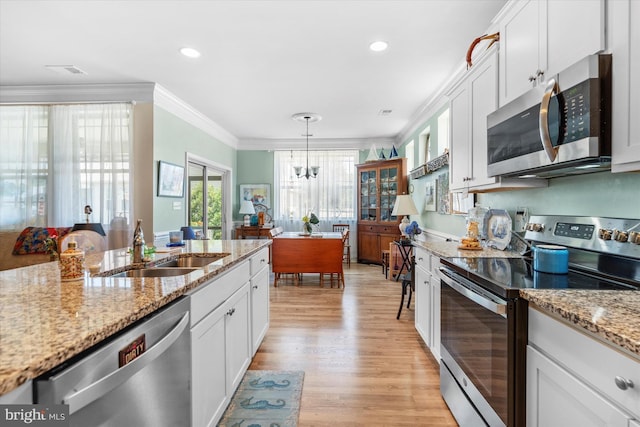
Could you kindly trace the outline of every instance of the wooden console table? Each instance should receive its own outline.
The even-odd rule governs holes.
[[[260,237],[269,238],[270,236],[270,232],[271,228],[269,228],[258,226],[240,226],[235,229],[235,235],[236,239],[245,239],[246,236],[251,237],[262,238]]]

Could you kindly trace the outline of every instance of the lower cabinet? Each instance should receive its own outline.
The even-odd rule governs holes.
[[[192,397],[191,426],[196,427],[204,427],[215,426],[222,416],[267,331],[269,324],[269,253],[267,248],[261,250],[250,258],[210,281],[200,286],[189,295],[191,302],[191,337]]]
[[[219,420],[251,360],[249,301],[249,283],[246,283],[223,304],[209,314],[191,329],[192,349],[192,426],[214,426]]]
[[[527,349],[527,401],[526,414],[528,427],[586,427],[593,426],[624,427],[638,425],[640,418],[640,391],[636,386],[632,387],[617,383],[630,381],[637,385],[640,380],[640,361],[632,358],[568,325],[537,310],[529,308],[529,341]]]
[[[425,344],[430,350],[439,363],[440,357],[440,282],[437,270],[440,264],[439,257],[420,247],[415,247],[415,291],[416,295],[415,300],[415,327]]]

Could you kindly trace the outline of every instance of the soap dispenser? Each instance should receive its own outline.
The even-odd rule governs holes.
[[[72,237],[68,244],[68,248],[59,255],[60,259],[59,264],[60,262],[61,280],[64,281],[70,281],[82,279],[84,275],[84,252],[77,248],[77,243]]]

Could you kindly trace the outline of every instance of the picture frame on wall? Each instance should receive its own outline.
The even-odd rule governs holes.
[[[251,201],[254,205],[259,204],[266,206],[267,208],[271,208],[270,193],[270,184],[240,184],[240,201],[247,200]]]
[[[425,200],[424,211],[436,211],[436,181],[426,182],[425,191]]]
[[[162,197],[182,198],[184,195],[185,168],[182,166],[163,161],[158,161],[158,173],[157,196]]]

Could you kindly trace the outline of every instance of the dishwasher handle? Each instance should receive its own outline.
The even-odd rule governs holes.
[[[189,312],[186,312],[174,328],[170,331],[152,347],[147,350],[140,356],[129,363],[116,370],[78,391],[65,397],[61,403],[69,405],[69,414],[72,414],[98,399],[125,382],[132,376],[147,366],[160,356],[176,342],[188,325],[189,321]]]
[[[445,267],[440,267],[441,279],[444,283],[456,291],[470,300],[496,314],[506,318],[507,317],[506,310],[507,307],[506,302],[498,302],[491,298],[476,291],[469,286],[463,284],[466,280],[455,273],[451,270]]]

